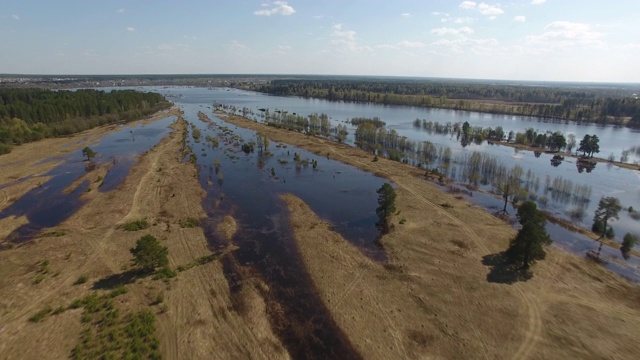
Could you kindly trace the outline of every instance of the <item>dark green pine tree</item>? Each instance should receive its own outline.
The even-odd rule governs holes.
[[[528,270],[531,264],[537,260],[543,260],[546,255],[544,247],[552,242],[545,228],[546,220],[543,213],[537,209],[536,204],[530,201],[526,201],[518,209],[517,216],[522,227],[515,238],[510,243],[510,245],[506,252],[506,256],[511,263],[521,265],[523,270]]]

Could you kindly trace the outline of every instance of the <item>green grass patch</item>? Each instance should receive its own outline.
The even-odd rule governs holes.
[[[158,270],[154,273],[153,278],[155,280],[168,279],[176,277],[177,275],[176,271],[173,270],[168,267],[162,267],[162,268]]]
[[[142,220],[131,221],[133,222],[126,223],[120,226],[120,228],[126,231],[137,231],[145,229],[149,227],[149,225],[146,219],[140,219]]]
[[[192,228],[199,227],[200,225],[200,220],[196,218],[190,217],[186,218],[179,221],[179,226],[182,228]]]
[[[182,272],[190,269],[196,266],[199,266],[207,264],[217,259],[219,255],[215,254],[211,254],[204,256],[200,257],[193,261],[187,264],[178,266],[176,270],[179,272]]]
[[[119,309],[115,306],[114,297],[114,291],[104,295],[93,293],[75,301],[72,305],[83,308],[82,320],[83,328],[79,344],[75,347],[72,353],[72,359],[160,359],[159,342],[155,335],[155,315],[148,311],[142,311],[122,315]],[[117,293],[124,293],[121,289]]]
[[[45,317],[49,315],[53,310],[50,306],[46,306],[46,307],[39,311],[28,319],[30,322],[34,322],[37,323],[43,321]]]
[[[60,237],[66,235],[66,233],[64,230],[56,229],[54,230],[48,231],[40,234],[37,236],[38,238],[49,237]]]
[[[88,276],[87,274],[83,274],[78,277],[78,278],[74,283],[74,285],[77,285],[86,283],[88,280]]]

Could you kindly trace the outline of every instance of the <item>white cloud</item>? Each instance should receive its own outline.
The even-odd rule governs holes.
[[[451,21],[457,24],[459,24],[471,22],[473,21],[473,19],[469,17],[456,17],[458,18],[453,18]]]
[[[294,8],[285,1],[274,1],[272,5],[266,4],[262,4],[263,7],[271,7],[268,9],[258,10],[254,12],[254,14],[260,16],[283,15],[285,16],[290,15],[296,12]]]
[[[412,41],[405,40],[401,41],[397,44],[399,47],[410,48],[421,48],[426,46],[425,44],[419,41]]]
[[[485,3],[481,3],[477,6],[479,10],[482,15],[493,16],[502,14],[505,12],[497,5],[489,5]]]
[[[468,27],[456,28],[448,28],[444,27],[442,28],[436,28],[431,30],[430,33],[433,34],[440,36],[449,35],[472,34],[473,32],[474,34],[474,30]]]
[[[280,54],[284,54],[288,52],[288,51],[292,49],[293,48],[289,45],[278,45],[277,48],[278,50],[276,51]]]
[[[130,26],[125,29],[129,32],[134,32],[137,30],[133,27],[130,27]]]
[[[494,53],[498,49],[499,41],[493,38],[485,39],[474,39],[464,36],[453,39],[442,39],[431,43],[430,45],[443,48],[452,53],[462,53],[471,52],[477,54],[485,54]]]
[[[330,35],[332,39],[331,44],[336,47],[338,51],[345,52],[352,52],[362,50],[370,50],[370,48],[368,47],[358,45],[357,38],[357,33],[352,30],[345,30],[343,24],[336,24],[332,26],[332,31]]]
[[[459,6],[460,8],[465,9],[472,9],[476,8],[477,4],[476,2],[472,1],[463,1]]]
[[[189,51],[190,47],[188,44],[174,43],[163,43],[159,45],[158,44],[157,49],[161,51],[167,51],[165,52],[172,51]]]
[[[124,13],[125,11],[125,9],[124,8],[120,8],[116,11],[119,13]]]
[[[531,3],[533,5],[538,5],[542,4],[546,2],[546,0],[532,0]]]
[[[513,20],[513,21],[522,23],[526,21],[526,17],[524,16],[515,16]]]
[[[479,4],[473,1],[463,1],[459,6],[460,8],[468,10],[477,10],[483,15],[492,17],[498,15],[503,14],[504,12],[499,5],[490,5],[483,2]]]
[[[11,17],[15,20],[20,20],[20,16],[16,15],[17,14],[12,14]]]
[[[602,39],[605,34],[592,30],[590,25],[581,23],[577,23],[566,21],[555,21],[545,26],[543,34],[537,35],[530,35],[525,38],[525,43],[533,50],[539,50],[546,52],[556,49],[565,49],[573,47],[604,48],[606,45]]]
[[[234,41],[231,41],[229,46],[233,49],[238,50],[246,50],[250,49],[246,45],[241,43],[236,40],[232,40]]]
[[[400,16],[407,18],[407,17],[411,17],[411,14],[409,13],[401,13]]]

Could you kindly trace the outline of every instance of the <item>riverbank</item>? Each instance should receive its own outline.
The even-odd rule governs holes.
[[[173,131],[152,149],[138,157],[125,180],[117,189],[109,192],[90,191],[82,194],[84,205],[69,218],[54,228],[45,230],[34,240],[0,251],[0,352],[4,357],[25,359],[68,358],[91,323],[84,322],[83,309],[66,309],[74,300],[95,292],[102,295],[123,287],[126,292],[113,300],[121,320],[129,313],[148,311],[155,317],[155,334],[162,357],[170,359],[210,358],[212,354],[224,359],[246,358],[287,359],[288,354],[270,328],[260,291],[263,291],[258,280],[243,282],[239,294],[232,294],[220,263],[216,261],[199,261],[210,257],[219,258],[234,248],[229,247],[212,254],[201,227],[183,227],[185,220],[202,218],[206,215],[200,205],[204,195],[197,178],[197,169],[190,163],[182,163],[182,135],[186,130],[186,122],[181,119],[172,126]],[[25,166],[14,170],[13,176],[26,177],[42,173],[56,165],[38,162],[55,151],[62,153],[90,144],[107,133],[95,128],[90,135],[85,133],[63,139],[51,139],[41,143],[27,144],[2,158],[17,164],[25,155]],[[164,281],[138,275],[132,270],[130,249],[141,236],[147,234],[155,236],[163,246],[168,246],[170,268],[184,267],[175,277]],[[226,238],[231,238],[237,227],[232,217],[225,216],[218,232]],[[145,218],[149,227],[139,231],[123,231],[122,225]],[[57,310],[38,322],[28,320],[48,305]],[[0,231],[9,234],[18,224],[1,222]],[[240,300],[252,311],[242,312],[234,311],[234,305]],[[96,171],[87,175],[93,184],[100,173]],[[43,150],[32,154],[28,147]],[[0,186],[7,185],[7,178],[3,178]],[[4,189],[15,191],[13,185]]]
[[[447,358],[558,358],[601,357],[634,358],[633,335],[640,327],[640,306],[636,299],[640,298],[640,288],[593,263],[563,251],[549,249],[547,259],[535,265],[533,278],[526,282],[509,283],[496,260],[515,233],[511,227],[482,209],[441,191],[424,179],[424,172],[414,167],[381,158],[374,162],[372,155],[362,150],[328,140],[270,127],[238,116],[221,115],[222,119],[230,123],[261,132],[273,141],[286,143],[344,162],[388,179],[396,185],[398,214],[391,219],[397,230],[379,239],[388,254],[389,263],[384,265],[373,262],[335,232],[300,200],[291,196],[284,197],[291,213],[291,223],[304,262],[320,295],[334,319],[365,358],[417,358],[424,357]]]

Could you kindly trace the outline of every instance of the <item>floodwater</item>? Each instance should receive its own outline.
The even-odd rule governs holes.
[[[543,122],[528,118],[461,112],[364,104],[334,103],[321,100],[278,97],[230,89],[213,89],[172,87],[143,89],[163,93],[183,110],[185,119],[202,133],[196,142],[190,129],[187,143],[196,157],[200,184],[207,194],[202,204],[208,216],[201,223],[212,249],[223,248],[228,244],[215,233],[217,221],[229,213],[238,221],[239,229],[231,241],[239,248],[222,258],[223,271],[233,294],[238,292],[249,273],[265,282],[270,290],[260,293],[265,299],[272,327],[294,358],[360,358],[339,328],[332,320],[314,288],[297,249],[289,223],[289,212],[279,196],[289,192],[299,197],[346,239],[355,245],[367,256],[377,261],[385,261],[385,252],[375,243],[379,235],[376,226],[377,189],[384,183],[383,179],[331,159],[327,154],[315,154],[290,146],[272,143],[268,149],[271,155],[260,152],[256,146],[253,152],[245,153],[241,146],[256,139],[255,132],[228,124],[213,115],[213,103],[220,103],[250,108],[257,113],[259,108],[281,109],[301,114],[328,113],[334,125],[353,117],[379,117],[402,135],[414,140],[429,140],[440,146],[452,146],[455,155],[478,151],[490,154],[506,164],[518,164],[533,171],[544,180],[545,175],[569,177],[575,182],[592,186],[589,212],[600,196],[619,196],[625,205],[640,209],[640,174],[600,164],[591,172],[579,173],[569,159],[558,167],[550,167],[547,154],[536,158],[531,152],[514,152],[512,148],[484,144],[463,147],[449,136],[433,135],[412,127],[415,118],[444,122],[468,121],[475,126],[503,126],[506,131],[535,127],[542,130],[598,134],[604,154],[631,146],[637,133],[629,129]],[[10,236],[13,242],[25,241],[42,229],[56,225],[75,212],[82,204],[80,196],[90,185],[85,182],[68,195],[62,191],[85,172],[80,150],[68,155],[63,163],[47,174],[52,179],[27,194],[0,213],[0,217],[26,215],[30,222]],[[112,191],[121,184],[137,156],[155,145],[168,131],[167,126],[176,119],[171,117],[143,126],[122,129],[91,146],[98,153],[97,162],[109,162],[113,165],[99,191]],[[597,245],[593,241],[549,223],[548,229],[557,246],[579,254]],[[604,247],[603,254],[609,269],[633,281],[640,281],[638,258],[623,262],[614,249]],[[500,200],[488,195],[476,193],[468,199],[490,210],[500,205]],[[568,205],[556,204],[552,199],[547,209],[563,217]],[[625,229],[638,229],[637,223],[621,219],[613,225],[628,224],[615,230],[621,235]],[[206,123],[198,118],[198,111],[212,119]],[[296,154],[301,158],[299,166],[295,160]],[[217,147],[209,140],[216,139]]]
[[[375,244],[379,234],[376,225],[377,190],[384,183],[383,179],[329,158],[324,154],[315,154],[288,145],[271,143],[268,149],[272,155],[267,155],[256,147],[254,152],[245,153],[241,148],[242,144],[257,140],[255,132],[228,124],[214,116],[209,98],[201,103],[178,102],[184,113],[184,118],[200,130],[200,139],[196,142],[191,129],[187,144],[196,155],[201,186],[208,192],[202,204],[208,216],[202,225],[213,249],[226,246],[226,241],[215,234],[216,221],[230,212],[241,228],[231,241],[239,248],[223,258],[223,268],[233,294],[248,272],[254,274],[269,286],[270,291],[264,295],[272,327],[294,358],[359,358],[329,314],[314,288],[300,256],[289,223],[289,212],[279,196],[286,193],[291,193],[301,198],[322,218],[330,222],[334,229],[358,247],[366,255],[377,261],[385,259],[384,250]],[[199,110],[209,116],[210,122],[201,121],[198,117]],[[217,139],[218,146],[213,145],[206,136]],[[295,160],[296,153],[300,158],[300,165]]]
[[[43,229],[56,226],[77,211],[83,203],[80,197],[90,185],[87,180],[67,194],[65,190],[76,180],[86,173],[81,148],[71,153],[64,156],[62,163],[42,176],[51,178],[27,193],[11,205],[0,212],[0,218],[26,216],[29,222],[17,229],[7,237],[10,242],[19,243],[31,238]],[[175,121],[176,117],[169,117],[146,125],[139,125],[131,127],[124,127],[115,133],[104,136],[99,142],[90,146],[96,153],[95,163],[109,162],[112,166],[104,179],[99,191],[109,191],[114,189],[123,182],[137,156],[150,149],[162,139],[169,131],[168,126]]]
[[[597,250],[599,243],[579,233],[573,232],[557,224],[547,221],[546,229],[553,241],[552,246],[583,256],[585,255],[588,250]],[[640,282],[640,259],[632,255],[628,260],[624,259],[619,249],[617,249],[604,245],[601,251],[601,259],[606,261],[602,265],[617,274],[633,282]],[[493,196],[479,192],[474,192],[472,196],[463,195],[466,200],[484,208],[492,214],[503,209],[503,201]],[[508,214],[514,216],[516,211],[510,202],[507,206]],[[442,188],[444,192],[447,189]]]
[[[566,135],[574,134],[579,142],[585,134],[597,134],[600,139],[600,156],[605,158],[612,154],[619,159],[623,150],[640,145],[640,130],[613,126],[605,126],[588,123],[579,124],[565,121],[553,121],[530,117],[499,115],[452,110],[356,103],[332,102],[325,100],[275,96],[233,89],[219,88],[210,89],[196,88],[172,87],[168,88],[152,88],[174,101],[193,104],[223,104],[237,107],[239,114],[243,107],[250,110],[249,118],[261,121],[259,109],[279,110],[305,115],[316,113],[326,113],[331,119],[333,125],[346,124],[350,134],[347,141],[353,143],[354,128],[344,121],[357,117],[378,117],[387,123],[387,128],[392,129],[411,140],[432,142],[438,147],[451,147],[453,158],[467,156],[476,151],[496,158],[499,164],[510,168],[518,164],[526,172],[530,170],[539,180],[540,187],[529,189],[535,198],[548,200],[542,208],[557,217],[572,221],[583,228],[591,228],[592,218],[601,197],[611,196],[619,198],[624,209],[631,207],[640,210],[640,171],[626,169],[599,162],[592,171],[580,171],[575,159],[567,158],[556,167],[551,165],[552,154],[536,154],[530,151],[522,151],[507,146],[493,145],[486,142],[479,145],[473,144],[463,147],[455,136],[434,134],[413,126],[415,118],[444,123],[469,122],[471,126],[492,127],[502,126],[507,134],[510,130],[523,132],[528,128],[535,128],[538,132],[561,131]],[[544,185],[547,177],[552,184],[554,179],[570,181],[574,189],[580,186],[591,188],[587,201],[578,203],[561,196],[553,196]],[[619,241],[627,232],[640,233],[640,221],[632,218],[627,211],[622,211],[619,219],[611,224]],[[452,164],[445,172],[448,177],[460,182],[467,182],[461,164]],[[631,151],[628,162],[640,161],[640,157]],[[442,168],[439,162],[429,166]],[[570,216],[581,211],[582,217]],[[490,190],[490,185],[483,190]]]

